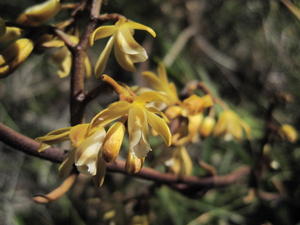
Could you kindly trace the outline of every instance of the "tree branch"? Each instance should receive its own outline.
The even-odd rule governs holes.
[[[163,173],[150,168],[143,168],[140,172],[136,174],[132,174],[131,176],[138,178],[149,180],[155,182],[159,184],[166,184],[179,191],[182,192],[189,190],[194,190],[192,191],[200,190],[204,188],[223,187],[235,183],[240,179],[248,175],[250,171],[249,167],[242,167],[224,176],[199,177],[193,176],[187,176],[179,178],[179,177],[173,174],[169,173]],[[43,152],[39,153],[37,150],[39,147],[39,143],[32,139],[23,135],[0,123],[0,141],[18,150],[30,155],[51,161],[57,163],[62,162],[65,156],[63,151],[52,147],[47,149]],[[107,165],[108,171],[113,172],[128,174],[125,169],[125,162],[122,160],[116,160],[115,162]]]

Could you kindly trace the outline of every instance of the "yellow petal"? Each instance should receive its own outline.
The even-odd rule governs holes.
[[[134,40],[132,34],[129,29],[123,28],[118,31],[116,35],[116,41],[121,51],[126,54],[132,55],[139,54],[144,56],[144,62],[147,58],[147,54],[144,48]]]
[[[105,130],[101,127],[99,127],[96,132],[95,132],[84,140],[82,142],[78,147],[76,150],[75,155],[75,165],[77,168],[79,172],[89,175],[95,176],[97,171],[97,158],[106,134]]]
[[[111,37],[107,43],[105,47],[101,53],[98,59],[97,60],[95,67],[95,73],[96,77],[100,77],[102,74],[107,64],[108,59],[112,49],[114,41],[114,37]]]
[[[87,78],[91,77],[92,73],[92,66],[89,58],[87,54],[84,59],[84,63],[86,76]]]
[[[62,40],[54,39],[52,40],[50,40],[42,43],[41,46],[45,47],[45,48],[60,47],[64,47],[65,45],[65,44]]]
[[[197,142],[198,140],[198,131],[200,126],[203,119],[203,114],[195,114],[197,115],[192,115],[188,116],[188,134],[192,142]]]
[[[191,175],[192,173],[193,166],[192,161],[185,147],[183,146],[182,145],[179,149],[179,157],[181,162],[181,166],[179,174],[180,175],[184,176]]]
[[[168,126],[164,120],[158,116],[151,112],[147,112],[147,116],[148,122],[153,129],[163,138],[167,146],[170,146],[172,138],[170,130]]]
[[[37,26],[47,21],[56,15],[59,11],[61,7],[60,2],[60,0],[48,0],[46,2],[32,6],[27,9],[18,17],[16,22],[25,25],[33,26]]]
[[[284,124],[280,127],[279,132],[280,136],[284,139],[292,143],[295,143],[296,142],[298,138],[298,134],[295,128],[292,126],[288,124]]]
[[[144,158],[148,153],[148,152],[152,150],[147,140],[148,128],[147,117],[146,113],[145,108],[136,104],[130,107],[128,114],[128,120],[127,125],[128,123],[129,143],[129,149],[134,153],[136,157],[140,158]]]
[[[137,23],[133,21],[129,20],[127,23],[129,28],[130,27],[132,29],[140,30],[144,30],[151,34],[154,37],[156,37],[156,35],[155,31],[151,28],[147,26],[143,25],[139,23]]]
[[[72,56],[69,50],[64,46],[56,51],[52,54],[51,58],[53,61],[58,67],[56,74],[61,78],[63,78],[69,75],[71,70],[72,58]]]
[[[180,106],[171,106],[169,107],[168,107],[165,113],[165,114],[169,119],[173,119],[181,115],[183,110]]]
[[[67,128],[62,128],[52,131],[45,135],[37,138],[35,140],[39,142],[48,143],[57,142],[65,140],[67,140],[70,133],[71,127],[65,127]]]
[[[144,103],[155,102],[163,102],[167,101],[166,96],[158,92],[154,91],[147,91],[136,97],[135,101]]]
[[[88,130],[89,124],[85,123],[87,124],[80,124],[75,126],[70,129],[69,137],[73,146],[76,147],[77,147],[83,142],[86,137],[88,133]]]
[[[3,51],[1,56],[0,57],[0,65],[3,69],[0,69],[0,75],[4,76],[10,73],[29,56],[33,49],[33,43],[30,39],[22,38],[23,39],[19,39],[10,45]]]
[[[111,126],[106,135],[102,148],[102,155],[103,159],[107,162],[110,162],[115,160],[119,154],[120,149],[122,144],[125,131],[125,127],[122,122],[117,122]]]
[[[89,39],[90,46],[92,46],[94,45],[94,41],[100,39],[108,37],[112,35],[116,32],[117,28],[113,25],[110,25],[106,26],[101,26],[96,29],[95,30],[91,35]]]
[[[202,97],[200,97],[196,95],[193,95],[183,101],[183,105],[187,108],[190,113],[193,114],[202,112],[205,108],[211,107],[213,105],[213,101],[210,95],[206,95]]]
[[[159,78],[163,83],[168,84],[168,81],[166,69],[163,63],[159,63],[158,70]]]
[[[74,163],[74,156],[75,150],[73,149],[69,152],[68,153],[67,157],[59,167],[59,173],[62,177],[66,177],[70,174],[73,169]]]
[[[166,123],[169,123],[169,120],[165,114],[166,113],[161,112],[160,110],[155,107],[147,107],[149,106],[146,107],[148,111],[159,115],[159,116],[163,118]]]
[[[1,36],[0,37],[0,43],[2,43],[12,41],[18,38],[22,35],[23,31],[23,30],[17,27],[13,27],[7,26],[5,30],[5,33]]]
[[[114,103],[113,103],[107,108],[103,110],[95,116],[92,120],[90,124],[90,129],[93,127],[97,126],[101,126],[103,127],[115,120],[119,118],[128,114],[129,105],[131,105],[128,102],[124,101],[119,101]]]
[[[133,72],[135,71],[135,67],[132,60],[130,59],[129,55],[124,53],[121,49],[121,46],[116,41],[114,48],[114,54],[116,58],[117,61],[122,68],[128,71]]]
[[[94,177],[94,181],[98,187],[101,187],[103,185],[105,177],[106,171],[107,166],[106,165],[105,161],[100,157],[98,155],[97,162],[97,171],[95,176]]]
[[[154,73],[149,71],[146,71],[142,73],[143,77],[145,78],[147,82],[150,86],[152,88],[156,90],[160,90],[159,91],[163,90],[163,85],[161,81]]]

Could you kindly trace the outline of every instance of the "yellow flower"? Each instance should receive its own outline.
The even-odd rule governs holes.
[[[44,23],[56,15],[59,11],[61,7],[60,0],[48,0],[46,2],[32,6],[28,8],[17,18],[16,22],[23,25],[34,26],[38,26]]]
[[[48,145],[67,140],[71,142],[73,148],[69,153],[67,157],[60,167],[60,172],[65,175],[68,175],[71,171],[74,164],[80,173],[83,173],[94,177],[96,183],[101,186],[104,180],[105,173],[106,169],[106,165],[103,156],[103,145],[107,148],[107,142],[112,142],[110,136],[107,136],[105,131],[103,127],[99,126],[93,127],[95,128],[89,130],[90,124],[81,124],[71,127],[63,128],[53,131],[49,133],[44,136],[36,138],[37,141],[41,143],[40,150],[46,149]],[[120,151],[119,150],[115,148],[116,151]],[[118,146],[120,149],[120,144]]]
[[[250,129],[249,125],[244,122],[237,114],[230,110],[224,110],[220,115],[216,125],[215,126],[214,131],[214,135],[217,136],[224,136],[225,140],[230,140],[233,138],[240,140],[244,136],[244,132],[248,139],[249,137],[250,139]]]
[[[149,131],[149,126],[164,139],[165,143],[169,146],[171,143],[171,134],[163,113],[154,107],[148,105],[149,103],[157,101],[163,101],[166,99],[160,93],[152,91],[145,92],[138,96],[135,96],[128,87],[120,85],[110,77],[103,75],[103,80],[107,82],[114,87],[115,91],[120,95],[120,101],[113,103],[96,115],[91,122],[91,129],[96,126],[100,126],[104,127],[114,121],[121,118],[124,123],[127,119],[127,127],[129,135],[129,148],[126,169],[130,172],[137,172],[141,169],[144,159],[151,148],[147,140],[147,138]]]
[[[0,78],[5,76],[9,74],[15,70],[22,62],[24,62],[31,53],[34,47],[34,46],[33,42],[29,39],[25,38],[22,38],[17,40],[11,44],[5,49],[0,53]]]
[[[71,53],[63,41],[58,39],[54,39],[50,36],[48,35],[42,38],[46,39],[44,40],[43,40],[41,45],[44,47],[49,48],[57,48],[51,56],[51,58],[54,63],[58,68],[56,72],[57,75],[61,78],[67,77],[70,73],[72,64],[72,57]],[[90,77],[92,72],[91,64],[88,56],[86,55],[85,54],[84,61],[84,65],[86,76],[86,77]],[[65,34],[73,44],[77,44],[79,42],[79,38],[77,36]]]
[[[158,75],[154,74],[153,72],[147,71],[146,71],[142,73],[144,77],[147,81],[149,83],[150,87],[157,91],[159,91],[165,93],[167,96],[167,100],[169,105],[179,103],[179,99],[177,93],[176,87],[175,87],[174,83],[169,82],[167,76],[166,70],[163,64],[159,64],[157,71],[158,71]]]
[[[134,63],[146,61],[148,57],[146,52],[144,48],[135,41],[133,37],[133,33],[135,29],[140,30],[144,30],[151,34],[155,38],[156,34],[151,28],[124,18],[120,18],[114,25],[102,26],[98,27],[92,34],[90,37],[90,45],[93,45],[95,40],[105,38],[111,36],[104,49],[100,55],[97,61],[95,68],[95,73],[97,77],[102,74],[104,70],[108,60],[108,58],[114,45],[114,52],[116,59],[123,69],[130,71],[135,71]]]
[[[284,124],[280,127],[279,132],[279,133],[282,138],[283,139],[288,141],[292,143],[295,143],[296,142],[298,138],[298,134],[295,128],[292,126],[288,124]]]

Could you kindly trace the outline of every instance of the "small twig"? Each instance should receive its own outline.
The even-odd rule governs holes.
[[[109,20],[118,20],[122,18],[126,18],[122,15],[117,13],[109,13],[111,14],[105,13],[107,14],[102,14],[98,16],[98,20],[104,21]]]

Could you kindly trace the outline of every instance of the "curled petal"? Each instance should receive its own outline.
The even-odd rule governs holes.
[[[34,26],[38,26],[47,21],[56,15],[59,11],[61,7],[60,0],[48,0],[46,2],[32,6],[27,9],[18,17],[16,22],[25,25]]]
[[[116,32],[117,28],[113,25],[109,25],[107,26],[101,26],[96,29],[95,30],[91,35],[89,39],[89,42],[92,47],[94,45],[94,41],[100,39],[108,37],[112,35]]]
[[[87,78],[91,77],[92,73],[92,66],[89,58],[87,54],[84,58],[84,63],[86,76]]]
[[[97,60],[95,67],[95,74],[98,78],[102,74],[107,64],[108,59],[112,49],[114,41],[114,37],[111,37],[107,43],[105,47],[101,53],[98,59]]]
[[[69,176],[69,175],[72,171],[74,167],[75,158],[74,160],[75,153],[75,149],[72,149],[68,154],[66,158],[59,167],[59,173],[62,177],[66,177]]]
[[[147,116],[148,122],[153,129],[163,138],[167,146],[170,146],[171,144],[172,136],[169,128],[164,119],[163,119],[151,112],[147,112]]]
[[[139,23],[133,22],[135,21],[128,20],[128,27],[130,27],[132,29],[140,30],[144,30],[146,31],[154,37],[156,37],[156,35],[155,31],[151,28],[147,26],[143,25]]]
[[[129,107],[130,104],[128,102],[124,101],[120,101],[113,103],[96,115],[92,120],[90,124],[90,129],[96,126],[101,126],[103,127],[115,120],[123,116],[127,115]]]
[[[120,149],[122,144],[125,131],[125,127],[123,123],[119,122],[117,122],[111,126],[106,135],[102,148],[102,155],[103,159],[107,162],[110,162],[115,160],[119,154]]]

